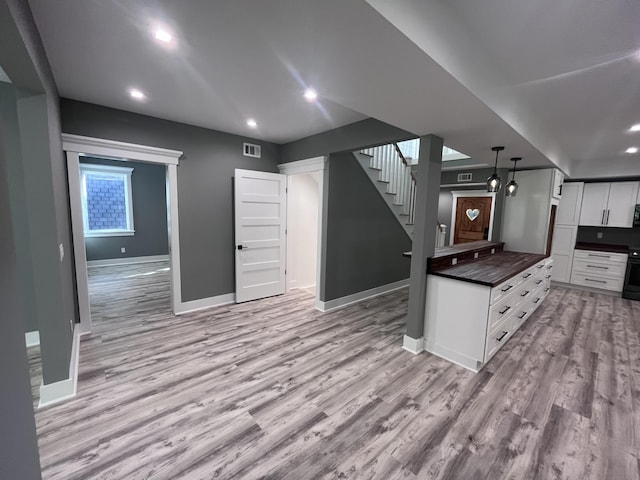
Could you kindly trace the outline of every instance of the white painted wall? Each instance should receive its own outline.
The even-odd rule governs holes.
[[[289,175],[288,208],[288,237],[287,252],[288,258],[287,275],[289,288],[305,288],[315,294],[317,264],[318,232],[320,188],[320,172]]]

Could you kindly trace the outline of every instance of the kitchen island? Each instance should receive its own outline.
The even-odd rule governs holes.
[[[472,370],[478,372],[499,349],[531,315],[543,301],[550,289],[552,259],[543,255],[504,251],[502,243],[474,242],[437,250],[435,255],[429,259],[424,331],[425,350]]]

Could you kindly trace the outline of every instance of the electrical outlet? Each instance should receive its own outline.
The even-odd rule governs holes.
[[[452,265],[456,265],[458,262],[457,258],[452,258],[451,263]]]
[[[474,259],[480,258],[479,257],[479,252],[475,252],[474,255]]]
[[[74,328],[74,324],[73,319],[71,319],[69,320],[70,330],[73,335]]]
[[[64,247],[62,243],[60,244],[59,245],[59,250],[60,262],[62,262],[64,258]]]
[[[494,247],[493,249],[492,247],[491,252],[492,255],[495,254],[496,251]]]
[[[598,239],[602,239],[603,237],[603,232],[597,232],[597,237]]]
[[[121,247],[121,253],[126,253],[126,249],[125,247]]]

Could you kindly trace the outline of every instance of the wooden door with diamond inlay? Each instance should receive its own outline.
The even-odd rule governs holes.
[[[454,234],[454,244],[471,242],[481,240],[488,240],[489,228],[491,217],[492,197],[458,197],[457,201],[455,227]]]

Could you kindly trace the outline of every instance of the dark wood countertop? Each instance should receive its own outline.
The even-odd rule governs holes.
[[[545,255],[503,251],[495,254],[479,258],[474,261],[437,270],[429,274],[467,282],[494,287],[532,266],[545,258]]]
[[[581,242],[576,242],[575,249],[607,252],[628,254],[630,249],[627,245],[608,244],[604,244]]]

